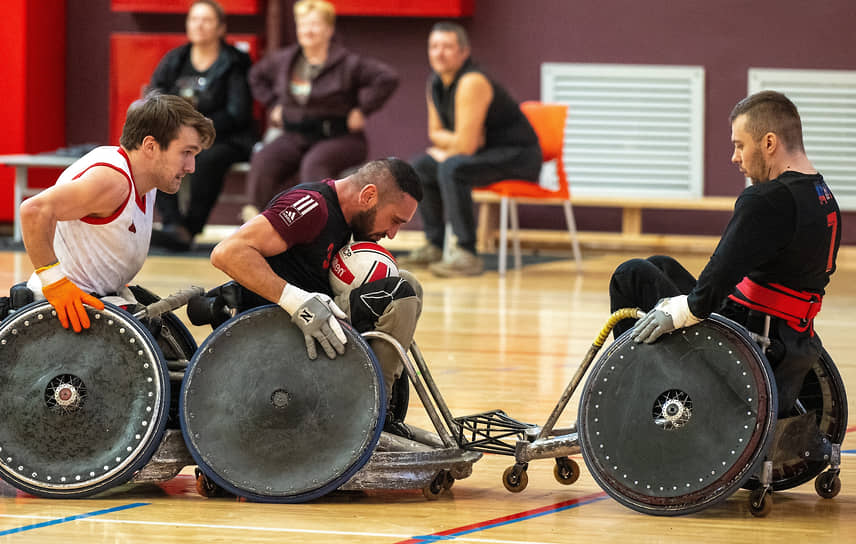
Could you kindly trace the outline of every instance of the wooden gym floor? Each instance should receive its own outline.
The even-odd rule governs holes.
[[[852,454],[856,446],[851,438],[843,442],[842,493],[830,501],[816,496],[812,483],[774,494],[774,509],[768,518],[754,518],[748,510],[748,492],[741,490],[722,503],[693,515],[671,518],[640,515],[606,496],[593,481],[577,455],[583,473],[577,483],[565,487],[553,480],[553,460],[537,460],[530,463],[528,489],[515,495],[505,490],[500,477],[512,458],[489,454],[473,466],[473,476],[456,482],[450,493],[428,502],[419,490],[397,491],[337,492],[306,504],[256,504],[223,498],[207,499],[196,494],[191,468],[164,485],[127,485],[86,500],[49,500],[34,498],[0,483],[0,540],[17,542],[116,543],[178,542],[329,542],[390,543],[452,541],[477,543],[658,542],[783,542],[855,541],[856,519],[856,464]],[[454,416],[500,408],[520,420],[542,425],[608,316],[607,282],[613,266],[631,254],[586,251],[584,275],[576,274],[572,262],[564,260],[530,266],[501,280],[494,271],[476,279],[437,280],[425,273],[418,273],[425,289],[425,306],[416,339]],[[843,256],[816,325],[847,384],[856,379],[856,364],[850,357],[856,345],[851,308],[856,307],[856,267]],[[136,282],[163,296],[191,284],[211,288],[227,279],[202,258],[150,257]],[[26,278],[33,269],[24,254],[0,251],[0,285],[7,286]],[[431,425],[413,392],[407,421],[427,429]],[[678,256],[691,271],[698,272],[706,260],[702,254]],[[576,394],[559,423],[564,426],[574,421],[578,402]],[[189,327],[200,344],[211,329]],[[853,413],[855,392],[848,403]]]

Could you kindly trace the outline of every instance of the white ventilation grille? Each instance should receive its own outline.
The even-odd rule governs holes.
[[[541,72],[542,101],[569,104],[563,157],[572,192],[576,194],[682,198],[701,197],[703,189],[704,113],[704,69],[699,67],[543,63]]]
[[[789,69],[767,69],[751,68],[749,72],[749,94],[763,90],[774,90],[784,93],[796,104],[802,120],[806,152],[809,158],[831,187],[842,210],[856,210],[856,71],[799,70]]]

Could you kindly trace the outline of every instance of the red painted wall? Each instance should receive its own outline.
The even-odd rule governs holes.
[[[65,71],[66,67],[65,48],[65,2],[61,0],[5,0],[3,8],[3,15],[0,19],[0,47],[4,58],[0,65],[0,118],[5,123],[0,133],[0,154],[40,152],[61,147],[65,144]],[[0,194],[5,195],[0,201],[0,221],[11,222],[13,215],[13,168],[0,167]],[[56,172],[42,171],[31,173],[32,185],[48,186],[55,179]]]
[[[369,2],[362,0],[331,0],[335,6],[337,15],[371,15],[388,17],[393,16],[436,17],[456,17],[469,16],[473,14],[474,0],[373,0]]]
[[[110,8],[114,11],[170,13],[186,13],[191,5],[193,0],[112,0]],[[231,13],[254,14],[259,12],[259,0],[219,0],[219,4],[226,10]]]

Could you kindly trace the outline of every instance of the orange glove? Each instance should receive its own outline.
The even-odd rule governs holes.
[[[104,310],[104,302],[84,292],[66,277],[64,276],[59,280],[42,287],[42,291],[45,297],[54,308],[63,327],[67,329],[70,322],[74,332],[79,332],[84,328],[90,328],[90,320],[83,304],[87,304],[99,310]]]

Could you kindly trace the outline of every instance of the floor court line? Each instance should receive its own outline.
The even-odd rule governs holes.
[[[0,536],[4,536],[8,535],[41,528],[68,522],[75,521],[125,510],[147,505],[151,503],[133,503],[129,504],[97,511],[54,519],[47,521],[11,529],[0,531]]]
[[[570,509],[604,499],[607,495],[599,493],[505,516],[452,529],[425,536],[414,537],[398,534],[310,529],[300,529],[284,527],[265,527],[246,525],[203,524],[197,523],[165,522],[138,520],[98,519],[93,516],[144,505],[150,503],[138,503],[101,511],[48,521],[2,532],[0,536],[31,529],[77,520],[101,523],[152,526],[162,526],[194,528],[308,534],[318,534],[360,537],[395,538],[404,539],[396,544],[433,542],[440,540],[456,540],[470,542],[480,542],[496,544],[550,544],[529,541],[469,538],[464,535],[492,528]],[[34,515],[18,515],[0,514],[0,518],[27,518],[32,519],[41,517]]]
[[[79,520],[84,521],[108,524],[116,524],[150,526],[164,526],[178,528],[208,529],[250,531],[303,534],[332,535],[347,537],[368,537],[398,539],[407,538],[404,534],[379,533],[352,531],[343,531],[289,528],[285,527],[266,527],[247,525],[230,525],[152,521],[146,520],[125,520],[88,518]],[[494,540],[464,539],[473,542],[489,542],[495,544],[555,544],[553,543],[512,540]],[[24,518],[33,519],[48,518],[45,516],[0,514],[0,518]]]
[[[416,536],[395,544],[419,544],[438,541],[453,540],[460,536],[501,526],[519,522],[585,505],[605,499],[607,493],[601,492],[551,505],[518,513],[439,532],[428,535]]]

